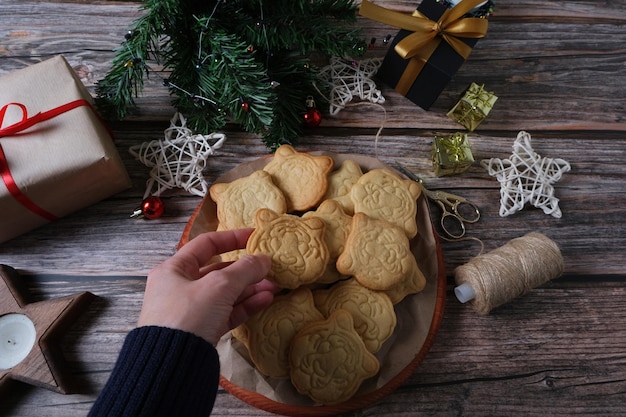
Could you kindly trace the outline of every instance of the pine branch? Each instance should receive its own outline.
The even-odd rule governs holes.
[[[237,123],[246,131],[261,135],[264,143],[272,149],[283,143],[296,143],[302,132],[307,95],[321,100],[315,86],[325,85],[310,64],[311,55],[354,55],[365,50],[365,43],[358,37],[359,29],[353,26],[356,19],[356,6],[352,0],[148,0],[144,6],[147,14],[134,23],[126,40],[116,52],[111,71],[97,85],[97,104],[107,117],[124,118],[135,106],[135,98],[142,92],[144,78],[149,76],[148,60],[160,61],[169,75],[165,83],[173,97],[173,106],[186,116],[191,129],[206,133],[222,129],[229,122]]]
[[[160,18],[162,11],[157,7],[153,7],[151,12],[135,21],[125,36],[125,40],[117,50],[112,65],[112,70],[101,80],[96,83],[96,91],[97,95],[95,102],[105,117],[123,119],[136,106],[134,98],[138,96],[143,90],[144,78],[149,76],[149,69],[147,62],[151,59],[158,60],[159,40],[161,23]]]

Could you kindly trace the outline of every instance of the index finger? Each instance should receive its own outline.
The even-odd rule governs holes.
[[[234,250],[245,248],[248,238],[254,229],[250,228],[242,229],[214,232],[209,232],[201,234],[194,238],[182,247],[173,257],[183,259],[187,262],[192,262],[197,263],[198,267],[205,265],[213,256]]]
[[[252,291],[265,292],[269,292],[271,287],[266,284],[255,286],[254,285],[262,282],[270,270],[271,266],[271,260],[268,256],[257,254],[259,255],[247,255],[242,257],[236,261],[223,268],[212,271],[199,281],[199,285],[206,289],[206,294],[212,294],[219,297],[222,302],[232,306],[244,298],[250,298],[250,286],[254,286]]]

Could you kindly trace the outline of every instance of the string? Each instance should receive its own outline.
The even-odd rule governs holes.
[[[267,29],[265,23],[264,15],[263,2],[261,1],[259,2],[260,12],[260,18],[262,27],[264,42],[265,40],[266,56],[266,68],[269,68],[271,52],[270,50],[269,41],[267,34]]]
[[[204,58],[200,59],[202,55],[203,50],[202,43],[204,31],[208,30],[209,24],[217,10],[222,0],[218,0],[215,5],[212,11],[208,17],[206,21],[204,26],[204,30],[201,30],[198,45],[198,61],[202,66],[206,61],[210,55],[207,54]],[[194,16],[195,19],[198,20],[198,18]]]
[[[477,256],[479,256],[483,254],[484,250],[484,242],[480,239],[476,237],[466,236],[465,236],[458,238],[449,238],[440,234],[441,233],[437,233],[438,237],[443,240],[449,242],[454,242],[454,243],[458,242],[475,241],[479,243],[481,248]]]
[[[467,263],[456,268],[454,272],[456,285],[455,293],[461,302],[469,301],[475,310],[481,314],[486,314],[495,308],[527,293],[531,290],[563,274],[564,262],[558,245],[548,237],[538,232],[534,232],[512,240],[506,244],[486,254],[477,256]]]

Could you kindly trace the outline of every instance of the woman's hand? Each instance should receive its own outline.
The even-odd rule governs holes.
[[[233,250],[245,248],[246,243],[253,229],[242,229],[232,231],[210,232],[198,236],[185,245],[174,255],[152,270],[148,276],[142,309],[138,321],[139,326],[153,325],[178,329],[193,333],[216,345],[221,336],[270,304],[274,295],[279,289],[276,285],[264,279],[270,269],[271,262],[269,257],[262,255],[247,255],[232,263],[221,263],[207,264],[213,256]]]

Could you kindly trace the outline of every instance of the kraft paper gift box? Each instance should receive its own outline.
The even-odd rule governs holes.
[[[397,33],[392,41],[376,76],[380,80],[426,110],[430,108],[455,74],[466,60],[478,40],[486,35],[488,22],[485,16],[480,17],[468,16],[468,13],[485,2],[480,0],[464,0],[451,9],[442,1],[432,0],[423,0],[412,15],[390,11],[374,5],[367,0],[363,0],[360,10],[361,15],[402,29]]]
[[[0,77],[0,179],[0,242],[6,241],[99,201],[130,187],[131,182],[109,132],[91,105],[92,98],[63,56],[58,56]]]

